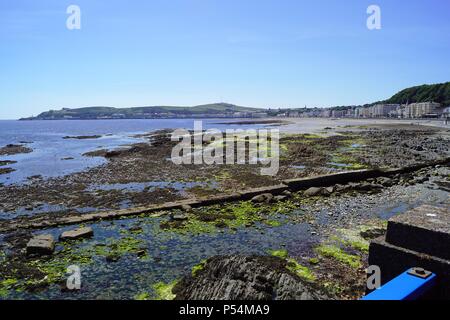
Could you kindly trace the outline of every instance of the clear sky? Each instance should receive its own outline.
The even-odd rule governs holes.
[[[388,98],[402,88],[420,84],[450,81],[450,1],[446,0],[344,0],[74,0],[1,0],[0,5],[0,119],[10,119],[38,114],[43,111],[65,107],[99,106],[194,105],[221,101],[256,107],[292,107],[361,104]],[[375,4],[381,7],[381,30],[367,30],[367,6]],[[81,8],[81,30],[68,30],[66,9],[73,3]]]

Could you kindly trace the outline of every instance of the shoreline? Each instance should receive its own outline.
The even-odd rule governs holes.
[[[248,261],[250,270],[265,272],[275,267],[279,275],[292,277],[293,285],[308,289],[314,298],[354,299],[362,294],[367,260],[367,234],[383,234],[385,220],[421,203],[445,204],[450,192],[448,188],[450,137],[448,131],[433,127],[403,125],[395,128],[381,123],[379,127],[338,127],[307,134],[283,132],[280,142],[281,155],[279,175],[271,178],[259,176],[259,166],[217,166],[193,165],[175,166],[167,159],[173,146],[165,131],[156,131],[142,136],[145,141],[109,155],[103,165],[63,177],[44,179],[37,177],[24,185],[0,186],[3,208],[8,208],[0,222],[0,246],[7,254],[0,258],[0,277],[16,280],[12,286],[0,287],[11,298],[102,298],[106,293],[117,299],[131,299],[142,296],[158,298],[157,285],[182,298],[202,292],[211,297],[211,293],[198,283],[212,272],[228,272],[220,266],[228,261]],[[57,289],[66,263],[80,264],[91,283],[122,280],[119,291],[100,291],[92,287],[77,293],[68,293]],[[75,230],[80,227],[92,228],[91,236],[75,241],[56,241],[56,251],[48,256],[30,256],[26,254],[27,242],[38,234],[49,234],[58,239],[62,232]],[[20,270],[20,278],[13,270]],[[102,272],[107,268],[114,273]]]

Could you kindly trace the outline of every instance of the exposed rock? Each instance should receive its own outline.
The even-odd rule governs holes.
[[[76,139],[80,140],[91,139],[97,139],[103,137],[100,135],[84,135],[80,136],[66,136],[62,138],[65,139]]]
[[[0,175],[3,174],[7,174],[15,171],[17,170],[8,167],[6,168],[0,168]]]
[[[181,221],[188,220],[188,216],[186,214],[180,213],[173,213],[175,214],[170,214],[170,219],[173,221]]]
[[[94,233],[93,232],[92,228],[88,227],[82,227],[84,228],[80,228],[63,232],[60,237],[60,240],[73,240],[83,238],[87,238],[92,237]]]
[[[3,166],[4,166],[17,163],[17,161],[5,160],[0,160],[0,167]]]
[[[282,193],[282,195],[286,196],[287,197],[291,197],[292,196],[292,192],[288,190],[284,190]]]
[[[371,240],[379,237],[385,234],[386,233],[386,229],[377,227],[369,229],[365,230],[364,230],[360,232],[361,237],[362,237],[367,240]]]
[[[334,191],[335,190],[333,186],[325,188],[325,193],[330,194],[332,194]]]
[[[324,188],[318,187],[312,187],[308,189],[304,192],[305,197],[306,196],[315,196],[322,195]]]
[[[276,201],[283,201],[287,199],[287,197],[283,195],[277,195],[279,196],[275,196],[274,199]]]
[[[12,155],[24,153],[29,153],[33,151],[31,148],[25,147],[21,145],[20,145],[9,144],[5,146],[0,148],[0,155]]]
[[[182,210],[186,212],[190,212],[192,211],[192,207],[191,206],[187,204],[183,204],[181,207]]]
[[[389,187],[393,185],[393,180],[389,178],[385,177],[380,177],[376,179],[377,183],[385,187]]]
[[[264,203],[269,203],[273,200],[274,196],[270,193],[265,193],[263,194],[262,194],[255,196],[251,199],[252,202],[257,203],[261,203],[266,202]]]
[[[45,234],[41,235],[38,235],[29,240],[26,247],[27,254],[31,254],[46,255],[52,254],[54,252],[55,244],[53,236],[49,234]]]
[[[187,275],[174,287],[173,292],[178,300],[301,300],[313,300],[328,299],[322,293],[314,289],[313,285],[303,280],[286,268],[287,262],[283,259],[271,256],[217,256],[209,259],[202,270],[196,272],[195,276]]]

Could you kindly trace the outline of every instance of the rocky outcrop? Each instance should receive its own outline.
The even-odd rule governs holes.
[[[12,155],[24,153],[29,153],[33,151],[31,148],[26,147],[22,145],[9,144],[3,147],[0,147],[0,155]]]
[[[320,292],[312,285],[291,272],[286,267],[286,261],[280,258],[271,256],[216,256],[207,260],[203,268],[192,275],[185,276],[173,289],[176,299],[185,300],[319,300],[328,298]]]

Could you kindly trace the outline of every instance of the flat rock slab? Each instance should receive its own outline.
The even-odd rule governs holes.
[[[53,253],[55,248],[55,242],[53,236],[48,234],[44,234],[42,235],[38,235],[29,240],[26,247],[27,253],[28,254],[48,255]]]
[[[449,206],[445,207],[437,207],[424,205],[392,218],[388,223],[386,238],[386,242],[396,246],[448,260],[450,259],[450,210]]]
[[[63,232],[60,237],[60,240],[73,240],[77,239],[84,238],[92,237],[94,233],[93,232],[92,228],[88,227],[82,227],[84,228],[80,228]]]

